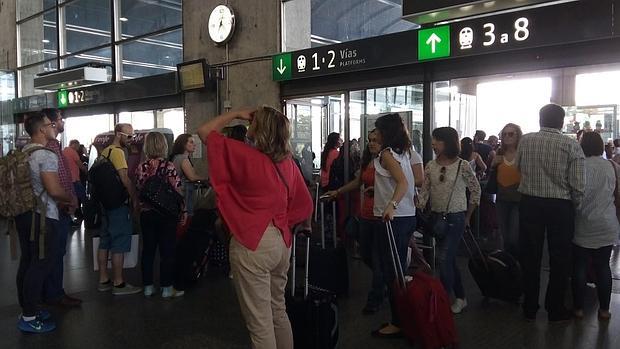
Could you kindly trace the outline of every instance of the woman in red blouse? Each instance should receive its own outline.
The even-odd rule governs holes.
[[[183,295],[184,291],[176,291],[173,286],[174,276],[174,266],[176,239],[176,228],[179,220],[162,215],[146,203],[141,201],[141,211],[140,220],[143,237],[142,270],[144,287],[144,295],[148,297],[153,295],[155,291],[153,283],[153,267],[156,251],[159,246],[160,258],[160,281],[163,298],[178,297]],[[142,191],[147,180],[153,176],[160,176],[166,178],[170,185],[181,194],[181,180],[173,163],[166,160],[168,153],[168,147],[164,134],[157,132],[149,132],[145,138],[144,151],[146,158],[136,169],[138,191]]]
[[[230,244],[230,263],[236,292],[254,349],[293,348],[293,340],[290,322],[286,314],[285,291],[292,238],[291,227],[303,223],[303,230],[310,230],[310,219],[313,207],[311,196],[297,167],[292,159],[290,149],[290,123],[285,115],[271,107],[262,107],[257,110],[245,110],[226,113],[211,120],[199,128],[198,134],[207,147],[210,180],[217,197],[218,209],[232,236]],[[247,135],[247,144],[224,137],[219,131],[235,119],[247,120],[250,124]]]

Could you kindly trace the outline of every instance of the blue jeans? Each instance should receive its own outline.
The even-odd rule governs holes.
[[[381,264],[384,277],[384,281],[388,288],[388,293],[390,301],[392,317],[392,324],[399,327],[400,321],[395,297],[396,293],[395,284],[396,276],[387,232],[386,224],[382,222],[378,222],[379,227],[377,230],[379,239],[378,241],[381,252]],[[410,216],[408,217],[395,217],[391,223],[394,234],[398,255],[403,271],[406,267],[408,247],[410,239],[416,226],[416,216]]]
[[[64,257],[66,253],[66,249],[68,237],[71,227],[71,217],[67,214],[59,211],[59,219],[56,224],[57,232],[47,243],[56,251],[54,260],[50,262],[53,264],[51,270],[45,281],[43,288],[43,296],[45,301],[56,301],[61,299],[66,294],[63,287]]]
[[[460,272],[456,263],[456,256],[465,228],[465,212],[458,213],[452,213],[447,215],[447,219],[448,227],[447,232],[443,238],[437,241],[437,261],[439,265],[441,281],[447,293],[454,292],[455,297],[465,299],[465,293],[461,278]]]
[[[371,307],[378,307],[383,302],[385,285],[380,258],[381,253],[379,241],[379,234],[382,234],[384,229],[378,229],[383,223],[377,220],[365,219],[360,219],[360,226],[359,235],[360,253],[363,261],[372,270],[372,277],[371,288],[368,294],[367,305]]]
[[[499,229],[503,239],[503,249],[519,260],[519,202],[501,201],[496,201],[496,207]]]

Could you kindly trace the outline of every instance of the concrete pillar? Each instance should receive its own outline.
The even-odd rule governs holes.
[[[13,70],[17,68],[17,48],[16,25],[16,1],[0,1],[0,32],[3,32],[0,36],[0,69]]]
[[[280,25],[280,1],[262,1],[230,0],[226,2],[235,10],[236,27],[233,38],[227,45],[217,46],[211,41],[208,31],[208,19],[212,10],[223,2],[219,0],[183,0],[184,61],[205,58],[209,64],[224,66],[226,80],[219,82],[219,104],[215,91],[202,91],[185,93],[186,130],[190,133],[194,133],[197,127],[223,110],[225,106],[233,109],[258,106],[266,104],[280,108],[279,85],[272,81],[271,55],[280,51],[281,44]]]
[[[552,87],[551,102],[564,106],[574,106],[576,103],[576,68],[565,68],[558,71],[558,74],[552,76]]]

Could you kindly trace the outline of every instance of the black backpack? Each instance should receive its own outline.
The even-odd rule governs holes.
[[[167,161],[161,161],[155,174],[146,180],[140,193],[140,199],[144,202],[152,206],[152,208],[164,217],[177,220],[180,218],[182,211],[184,199],[169,182],[165,173]]]
[[[100,203],[106,210],[110,210],[120,207],[126,203],[128,199],[128,193],[120,178],[117,170],[109,159],[113,148],[110,148],[107,155],[108,156],[100,155],[88,172],[89,191],[90,199]]]
[[[344,157],[342,154],[334,160],[330,169],[329,176],[329,180],[327,190],[337,190],[345,184],[344,179],[345,172],[344,165]]]

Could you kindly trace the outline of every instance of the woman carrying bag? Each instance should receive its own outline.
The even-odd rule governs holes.
[[[457,131],[450,127],[442,127],[434,130],[432,134],[432,146],[437,158],[428,163],[425,170],[425,176],[418,204],[420,208],[426,207],[429,200],[433,227],[432,231],[437,241],[437,258],[440,268],[440,278],[447,293],[454,292],[455,300],[451,308],[453,313],[460,313],[467,305],[460,273],[456,263],[456,255],[465,229],[468,225],[475,207],[480,203],[481,188],[474,172],[467,161],[459,158],[460,146]],[[469,203],[466,194],[466,189],[470,189]]]
[[[373,212],[374,216],[385,221],[391,221],[398,255],[401,265],[405,265],[409,243],[416,226],[414,195],[414,187],[416,183],[410,160],[413,151],[410,138],[402,119],[398,113],[382,115],[375,123],[377,134],[377,142],[382,145],[381,151],[374,161],[375,174],[374,187],[374,201]],[[402,337],[402,333],[396,300],[395,274],[391,257],[392,253],[385,224],[378,231],[378,242],[381,253],[381,264],[388,290],[392,317],[391,322],[372,332],[373,336],[381,338],[395,338]],[[422,178],[417,180],[421,182]]]

